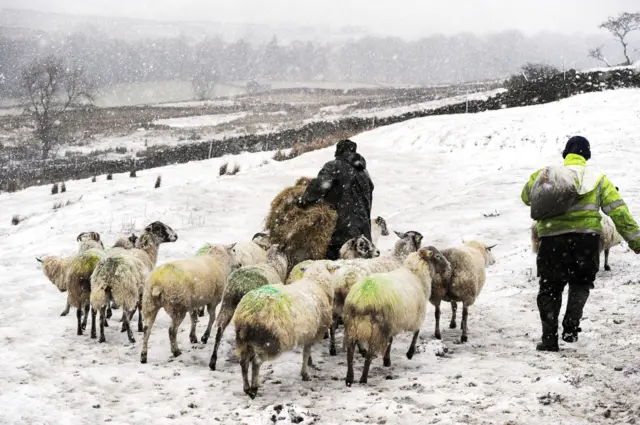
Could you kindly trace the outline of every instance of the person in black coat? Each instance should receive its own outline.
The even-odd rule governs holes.
[[[350,239],[364,234],[371,241],[371,224],[370,219],[372,203],[372,194],[374,186],[366,169],[366,160],[356,152],[357,147],[356,143],[350,140],[341,140],[336,146],[335,159],[326,163],[320,171],[318,175],[308,186],[305,192],[298,200],[298,204],[302,209],[318,202],[324,202],[333,208],[338,216],[336,226],[325,257],[330,260],[338,259],[341,246]]]

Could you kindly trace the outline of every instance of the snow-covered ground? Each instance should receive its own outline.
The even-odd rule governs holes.
[[[238,120],[247,116],[248,112],[240,112],[238,113],[194,116],[159,120],[155,121],[154,124],[159,125],[165,125],[174,128],[193,128],[209,126],[214,126],[232,122]]]
[[[581,134],[591,139],[593,156],[590,164],[606,173],[619,188],[632,212],[640,213],[640,185],[635,166],[640,158],[640,89],[582,95],[553,104],[468,115],[429,117],[382,128],[355,137],[375,184],[373,214],[385,217],[393,230],[419,230],[425,237],[423,244],[447,247],[470,235],[500,243],[495,249],[497,263],[488,270],[488,281],[469,315],[469,343],[459,345],[460,330],[442,329],[447,354],[433,337],[433,309],[430,305],[419,343],[420,351],[410,362],[405,356],[410,334],[394,339],[391,368],[383,368],[381,358],[374,361],[367,386],[345,387],[346,361],[344,352],[330,358],[327,340],[312,349],[316,366],[310,383],[300,381],[301,349],[262,367],[262,389],[254,401],[243,394],[240,370],[234,352],[232,326],[225,334],[216,372],[207,369],[213,344],[189,344],[187,320],[177,336],[183,356],[171,359],[167,335],[168,317],[161,312],[150,341],[149,364],[139,364],[141,333],[131,345],[112,318],[105,344],[75,334],[75,314],[59,317],[65,298],[42,275],[34,256],[72,253],[78,232],[98,230],[109,244],[133,226],[137,230],[155,220],[162,220],[179,233],[178,241],[161,247],[159,263],[190,256],[205,242],[247,241],[261,226],[273,196],[300,176],[312,176],[333,154],[333,149],[319,150],[280,164],[246,155],[237,159],[250,165],[235,176],[218,177],[218,168],[227,158],[141,171],[137,180],[116,174],[113,181],[67,181],[67,193],[51,196],[49,187],[35,187],[13,194],[0,193],[0,301],[0,424],[282,424],[287,423],[348,424],[552,424],[637,423],[640,417],[640,322],[640,259],[623,246],[611,250],[611,272],[601,272],[586,308],[579,342],[569,345],[561,342],[561,353],[538,353],[534,348],[540,333],[534,263],[529,244],[529,211],[520,201],[520,190],[532,171],[548,163],[560,163],[562,146],[569,135]],[[52,211],[52,203],[81,196],[80,202]],[[380,240],[383,251],[393,246],[395,235]],[[31,216],[17,226],[10,225],[12,215]],[[162,188],[152,189],[157,175],[162,173]],[[356,358],[356,377],[362,371],[362,359]],[[449,308],[444,308],[443,324],[449,317]],[[198,335],[205,329],[201,319]]]

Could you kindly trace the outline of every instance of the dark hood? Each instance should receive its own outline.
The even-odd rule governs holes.
[[[366,162],[365,158],[361,155],[357,153],[352,153],[348,155],[347,155],[345,159],[348,163],[358,170],[365,170],[366,168]]]
[[[351,153],[355,153],[357,149],[357,144],[349,139],[345,139],[338,142],[336,146],[335,157],[341,157],[349,155]]]

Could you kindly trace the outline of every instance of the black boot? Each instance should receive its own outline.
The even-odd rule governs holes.
[[[557,341],[556,342],[550,341],[544,341],[544,340],[536,345],[536,350],[539,351],[559,352],[559,347]]]

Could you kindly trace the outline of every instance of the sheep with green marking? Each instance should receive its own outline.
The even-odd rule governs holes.
[[[259,386],[259,373],[261,364],[265,361],[277,359],[282,353],[293,350],[296,346],[303,346],[303,354],[301,376],[304,381],[310,380],[307,367],[310,362],[311,350],[312,345],[322,340],[325,332],[331,322],[332,315],[333,293],[330,273],[331,265],[319,263],[310,265],[303,278],[290,285],[279,284],[262,286],[247,293],[239,303],[233,318],[236,334],[236,351],[240,358],[244,391],[252,400],[256,396]],[[252,367],[252,380],[249,384],[248,375],[250,362]]]
[[[233,271],[242,266],[241,259],[245,258],[242,252],[236,250],[237,243],[229,245],[210,245],[208,253],[190,258],[167,263],[154,269],[149,275],[146,282],[142,305],[144,316],[144,337],[141,355],[141,363],[146,363],[148,354],[148,344],[153,325],[160,309],[164,309],[171,318],[169,333],[171,351],[174,357],[180,356],[182,352],[179,348],[176,340],[179,327],[188,313],[190,315],[191,327],[189,336],[192,343],[197,343],[196,330],[196,324],[198,320],[198,309],[202,306],[206,306],[209,314],[209,321],[203,337],[203,342],[209,337],[214,320],[216,306],[220,303],[228,276]]]
[[[401,267],[385,273],[374,273],[364,278],[354,285],[345,301],[344,312],[345,334],[344,343],[347,350],[347,368],[346,385],[351,387],[354,377],[353,365],[356,342],[367,345],[367,352],[360,383],[366,384],[371,363],[374,357],[384,353],[384,367],[391,366],[390,354],[393,337],[404,332],[413,332],[413,338],[407,354],[408,360],[413,357],[420,329],[425,317],[427,301],[431,293],[432,277],[438,273],[446,273],[449,264],[435,247],[426,247],[408,256]]]
[[[123,310],[123,321],[121,332],[127,332],[127,337],[131,343],[136,342],[129,322],[138,309],[138,332],[142,332],[142,311],[141,304],[144,291],[145,278],[154,267],[157,261],[160,244],[177,241],[178,236],[172,228],[161,222],[157,221],[148,225],[137,240],[135,248],[129,250],[121,248],[113,248],[109,250],[108,254],[97,266],[91,277],[91,292],[92,318],[91,338],[96,338],[96,328],[95,323],[96,313],[100,311],[100,343],[105,342],[104,327],[107,327],[105,312],[112,298]]]
[[[357,282],[369,274],[390,271],[400,267],[408,255],[419,250],[423,237],[418,231],[409,231],[405,233],[394,232],[400,239],[396,242],[391,252],[377,258],[348,260],[344,261],[338,260],[332,264],[341,266],[332,276],[332,280],[335,293],[334,304],[334,314],[332,324],[329,331],[330,345],[330,355],[335,356],[337,353],[335,341],[335,332],[337,328],[339,319],[343,316],[343,309],[345,300],[351,289]],[[295,266],[291,273],[287,283],[293,282],[300,277],[299,266]],[[360,353],[364,358],[367,352],[358,344]]]
[[[228,277],[222,298],[221,307],[215,323],[216,335],[214,348],[211,357],[209,365],[211,370],[216,370],[217,353],[225,330],[231,321],[238,304],[245,295],[252,290],[267,285],[282,284],[286,277],[288,266],[287,256],[279,245],[273,245],[267,253],[267,261],[258,265],[245,266],[232,272]],[[204,335],[201,342],[207,343],[207,341]]]

